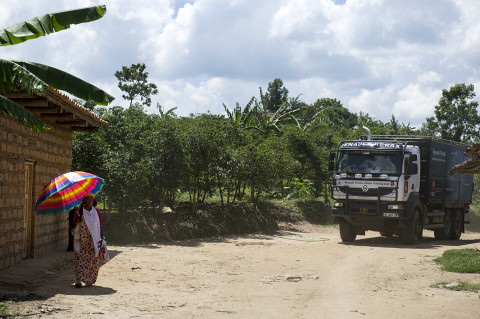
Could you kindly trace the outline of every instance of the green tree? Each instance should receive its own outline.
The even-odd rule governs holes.
[[[150,188],[149,179],[152,172],[152,158],[155,154],[152,144],[150,143],[155,125],[153,116],[146,114],[142,106],[135,102],[131,107],[124,109],[119,106],[101,110],[100,116],[110,123],[101,132],[101,138],[106,142],[106,149],[104,157],[103,168],[104,172],[103,177],[108,181],[103,188],[105,194],[118,210],[122,212],[149,204],[149,192]]]
[[[222,116],[207,114],[202,114],[194,118],[186,118],[182,119],[182,129],[185,134],[184,141],[184,147],[187,160],[188,179],[185,186],[189,193],[193,211],[196,212],[198,203],[203,202],[208,194],[212,194],[217,185],[218,179],[219,162],[224,156],[228,139],[227,135],[229,131],[225,129],[224,123],[230,123]]]
[[[154,208],[158,207],[160,209],[166,204],[172,206],[174,204],[178,189],[182,188],[183,184],[186,179],[187,164],[179,121],[173,117],[165,116],[155,116],[155,126],[151,135],[147,139],[147,143],[152,146],[151,152],[145,156],[150,157],[151,164],[151,170],[149,174],[149,185],[148,193],[152,204]]]
[[[6,114],[15,118],[33,130],[42,131],[46,128],[45,124],[32,114],[19,105],[2,95],[14,89],[18,89],[39,94],[43,92],[50,87],[65,91],[81,99],[99,104],[106,105],[113,100],[112,96],[92,85],[63,71],[37,63],[21,61],[13,61],[0,59],[0,113]],[[77,24],[94,21],[103,17],[106,12],[106,6],[96,6],[86,8],[57,12],[43,15],[15,24],[0,31],[0,46],[13,45],[55,32],[61,31],[69,28],[71,24]]]
[[[140,63],[136,64],[132,64],[131,67],[122,66],[122,71],[116,71],[115,74],[119,82],[118,87],[127,94],[121,96],[125,99],[130,102],[130,107],[133,103],[133,101],[139,98],[145,105],[150,106],[151,104],[151,95],[154,95],[158,93],[157,86],[152,83],[148,83],[148,72],[145,72],[146,66],[144,63]]]
[[[237,154],[241,169],[241,176],[250,192],[250,201],[257,204],[261,195],[268,192],[281,193],[282,191],[283,181],[292,179],[297,168],[295,167],[296,161],[292,158],[287,146],[281,138],[277,136],[271,136],[259,139],[258,132],[252,130],[250,138],[250,142],[246,145],[238,148]]]
[[[480,117],[477,112],[478,102],[474,101],[468,101],[475,97],[474,87],[473,84],[467,85],[460,83],[453,86],[448,90],[442,89],[442,96],[435,108],[435,117],[426,118],[426,122],[423,126],[423,130],[445,139],[456,141],[470,142],[479,136],[478,131],[478,125],[480,125]]]
[[[265,104],[264,106],[267,111],[272,112],[276,112],[280,107],[288,102],[288,89],[285,88],[282,79],[277,78],[268,84],[268,88],[264,98]]]

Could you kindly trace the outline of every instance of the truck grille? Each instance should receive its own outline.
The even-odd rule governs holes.
[[[379,196],[377,195],[383,196],[391,194],[395,191],[395,188],[388,188],[368,189],[365,193],[362,189],[354,188],[350,188],[347,186],[341,186],[340,188],[339,186],[339,191],[345,193],[346,195],[348,191],[349,196],[362,196],[366,197]]]

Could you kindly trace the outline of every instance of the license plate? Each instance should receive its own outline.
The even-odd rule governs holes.
[[[382,216],[387,217],[399,217],[399,214],[397,213],[391,213],[387,212],[382,214],[384,215]]]
[[[360,213],[368,213],[368,209],[364,208],[360,208]]]

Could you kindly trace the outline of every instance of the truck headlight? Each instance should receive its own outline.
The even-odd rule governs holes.
[[[403,205],[401,204],[391,204],[393,205],[388,205],[388,210],[403,210]]]
[[[338,208],[343,207],[343,202],[335,202],[333,206]]]

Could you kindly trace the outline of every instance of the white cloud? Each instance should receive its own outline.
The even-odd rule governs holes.
[[[434,107],[438,102],[441,95],[437,90],[426,89],[417,84],[410,84],[398,92],[399,99],[394,105],[392,112],[399,121],[406,123],[410,123],[419,128],[426,117],[433,116]],[[423,119],[419,122],[417,119]]]
[[[390,117],[391,113],[391,95],[394,94],[394,88],[391,86],[389,86],[384,88],[372,90],[362,90],[361,94],[353,97],[349,100],[347,105],[351,111],[356,113],[360,112],[367,113],[371,116],[384,119]]]
[[[329,1],[303,0],[291,0],[280,6],[273,15],[269,30],[269,36],[272,38],[289,38],[294,41],[310,40],[325,42],[315,37],[319,36],[328,36],[328,25],[335,15],[336,7],[333,2]]]
[[[474,83],[479,93],[480,53],[480,8],[475,0],[430,0],[420,1],[349,0],[345,2],[326,0],[238,0],[232,1],[210,0],[141,0],[133,2],[125,0],[104,0],[108,10],[105,17],[95,22],[73,26],[68,30],[13,46],[2,47],[2,58],[36,61],[62,69],[104,88],[116,97],[115,105],[124,105],[114,72],[135,63],[146,63],[150,81],[159,86],[159,94],[151,98],[154,105],[158,102],[167,108],[179,106],[177,113],[184,115],[203,112],[223,113],[222,102],[232,108],[237,101],[243,106],[254,96],[258,97],[258,87],[266,88],[274,78],[281,78],[293,98],[297,96],[309,104],[322,97],[336,98],[353,112],[366,112],[382,121],[389,121],[392,114],[399,120],[417,125],[433,114],[433,108],[444,90],[456,83]],[[21,1],[5,0],[0,15],[3,27],[40,14],[98,4],[94,0],[56,1]]]

